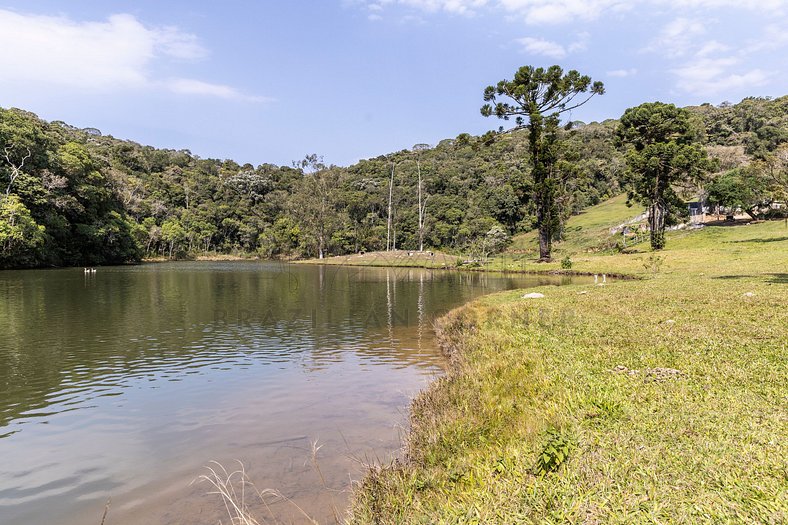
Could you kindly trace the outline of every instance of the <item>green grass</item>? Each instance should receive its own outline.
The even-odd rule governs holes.
[[[556,255],[560,257],[568,254],[590,250],[597,250],[607,245],[611,239],[610,228],[618,226],[627,222],[642,214],[645,209],[637,206],[630,207],[626,205],[626,195],[621,194],[569,218],[564,233],[565,239],[554,246]],[[514,237],[510,251],[535,257],[538,255],[537,231],[531,231]]]
[[[355,492],[351,523],[788,523],[788,230],[782,221],[731,227],[708,227],[698,231],[672,233],[656,266],[642,247],[636,253],[609,255],[575,254],[573,270],[636,275],[642,279],[616,281],[604,286],[576,285],[538,289],[545,298],[523,299],[517,290],[488,296],[450,313],[438,323],[439,336],[452,357],[450,371],[414,400],[404,460],[371,472]],[[509,261],[530,268],[545,268],[532,262]]]
[[[701,274],[718,275],[747,273],[749,269],[763,266],[764,262],[775,267],[782,262],[784,268],[787,262],[777,259],[788,240],[788,229],[783,221],[771,221],[763,223],[737,226],[707,226],[698,230],[681,230],[667,233],[668,249],[661,252],[651,252],[647,242],[629,247],[625,253],[591,253],[583,252],[571,254],[572,266],[571,271],[579,273],[601,273],[637,276],[647,276],[654,272],[650,261],[657,258],[663,262],[659,272],[671,275]],[[550,263],[537,263],[534,259],[512,254],[501,254],[487,266],[492,270],[547,272],[561,271],[559,256]]]

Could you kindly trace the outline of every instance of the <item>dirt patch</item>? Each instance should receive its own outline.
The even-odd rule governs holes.
[[[630,369],[622,365],[618,365],[612,369],[612,372],[620,374],[626,374],[630,376],[642,376],[646,382],[661,382],[679,379],[686,375],[681,371],[676,369],[663,367],[649,368],[642,370]]]

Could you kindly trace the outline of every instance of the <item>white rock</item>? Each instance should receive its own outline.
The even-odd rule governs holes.
[[[528,299],[545,298],[544,294],[535,292],[531,293],[529,293],[522,296],[523,299]]]
[[[746,297],[751,297],[755,296],[755,293],[751,292],[747,292],[743,294]]]
[[[578,292],[578,295],[583,295],[588,294],[588,291],[587,290],[583,290],[583,291]]]

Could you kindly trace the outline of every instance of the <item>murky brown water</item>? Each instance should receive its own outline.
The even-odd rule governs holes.
[[[205,483],[192,483],[213,459],[234,470],[240,460],[257,489],[276,488],[293,503],[268,498],[270,508],[248,493],[247,500],[260,517],[286,523],[305,522],[296,505],[322,523],[333,523],[332,508],[344,513],[352,479],[360,479],[365,461],[385,461],[397,454],[409,399],[442,369],[431,326],[436,316],[485,292],[560,282],[550,278],[513,277],[420,270],[297,266],[268,263],[178,263],[102,269],[87,277],[81,269],[0,272],[0,524],[99,524],[108,498],[112,499],[106,524],[228,523],[222,504]],[[313,442],[319,443],[319,474],[309,460]]]

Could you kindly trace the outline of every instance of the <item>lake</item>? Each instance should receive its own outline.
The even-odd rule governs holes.
[[[511,276],[431,270],[309,266],[259,262],[180,262],[100,269],[87,276],[82,269],[0,271],[0,523],[99,525],[110,497],[106,524],[133,523],[151,524],[228,522],[222,503],[207,483],[195,480],[213,460],[232,470],[242,464],[257,489],[275,489],[291,501],[269,495],[268,507],[248,493],[247,502],[263,518],[296,523],[305,521],[297,506],[322,523],[333,522],[333,510],[345,512],[352,480],[362,478],[365,464],[396,458],[406,426],[408,401],[443,369],[432,328],[435,318],[479,295],[507,289],[569,282],[566,278]],[[310,457],[317,443],[317,469]]]

